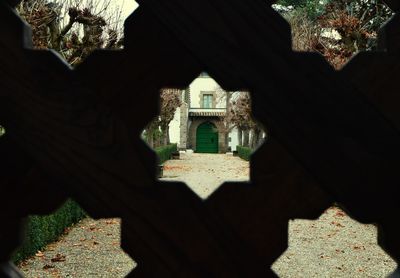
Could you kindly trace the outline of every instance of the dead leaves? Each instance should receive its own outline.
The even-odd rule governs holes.
[[[345,226],[338,222],[334,221],[332,221],[331,224],[336,226],[339,227],[345,227]]]
[[[354,247],[353,245],[353,250],[366,250],[366,248],[362,245],[355,245]]]
[[[163,168],[164,171],[171,171],[175,170],[180,171],[188,171],[192,169],[188,166],[182,165],[164,165]]]
[[[44,257],[44,253],[40,251],[39,251],[34,255],[37,257]]]
[[[66,256],[64,255],[60,255],[62,254],[57,253],[55,257],[51,259],[51,262],[64,262],[66,260]]]
[[[109,219],[111,220],[107,220],[104,222],[108,225],[115,224],[120,224],[118,223],[120,222],[115,219]]]
[[[47,264],[43,266],[44,271],[45,270],[55,268],[55,267],[56,266]]]
[[[342,211],[338,210],[335,214],[335,217],[344,217],[347,215]]]

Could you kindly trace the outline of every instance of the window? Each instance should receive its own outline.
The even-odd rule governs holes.
[[[213,95],[211,94],[204,94],[203,97],[203,108],[212,108],[212,103]]]

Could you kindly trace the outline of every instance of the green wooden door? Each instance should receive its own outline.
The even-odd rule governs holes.
[[[198,126],[196,133],[196,152],[201,153],[218,153],[218,132],[216,128],[212,123],[208,122],[207,122]]]

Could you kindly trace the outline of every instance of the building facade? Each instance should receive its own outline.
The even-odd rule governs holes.
[[[192,82],[186,90],[181,93],[182,105],[176,110],[174,118],[171,122],[169,128],[170,142],[177,143],[180,150],[192,149],[193,151],[203,153],[223,153],[235,150],[238,143],[238,133],[236,127],[228,132],[223,122],[223,118],[226,113],[226,94],[215,81],[207,73],[203,73]]]

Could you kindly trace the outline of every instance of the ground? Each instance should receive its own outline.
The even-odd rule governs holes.
[[[77,278],[85,277],[89,278],[102,277],[100,278],[119,277],[124,277],[137,265],[120,247],[120,223],[119,219],[101,219],[96,221],[90,218],[86,218],[75,225],[58,241],[47,246],[43,252],[39,252],[34,256],[23,262],[18,266],[26,278],[62,278],[66,277]]]
[[[374,278],[387,277],[390,273],[394,271],[397,265],[377,244],[377,226],[361,224],[347,216],[343,211],[336,207],[331,207],[321,215],[317,221],[305,220],[295,220],[289,222],[289,247],[286,251],[275,263],[272,268],[280,277],[285,277],[290,278],[294,277],[319,278],[342,277],[363,278],[367,277]]]
[[[281,278],[318,277],[338,277],[342,278],[355,277],[371,277],[376,278],[385,277],[396,269],[396,264],[377,244],[377,228],[373,225],[363,225],[353,220],[337,207],[331,207],[317,221],[299,220],[289,221],[289,249],[273,264],[272,268]],[[45,250],[18,265],[27,278],[67,277],[123,277],[137,265],[120,249],[120,223],[118,219],[104,219],[96,221],[89,218],[82,221],[70,229],[68,233],[57,242],[49,245]],[[186,182],[193,191],[203,198],[207,198],[223,181],[247,181],[249,177],[249,163],[229,154],[203,154],[183,153],[180,160],[169,160],[164,165],[164,176],[161,180],[177,180]]]
[[[231,154],[209,154],[187,153],[181,153],[179,160],[169,160],[164,163],[164,175],[160,180],[165,181],[172,180],[185,182],[197,195],[204,199],[211,195],[224,181],[239,181],[244,182],[249,181],[249,163]]]

